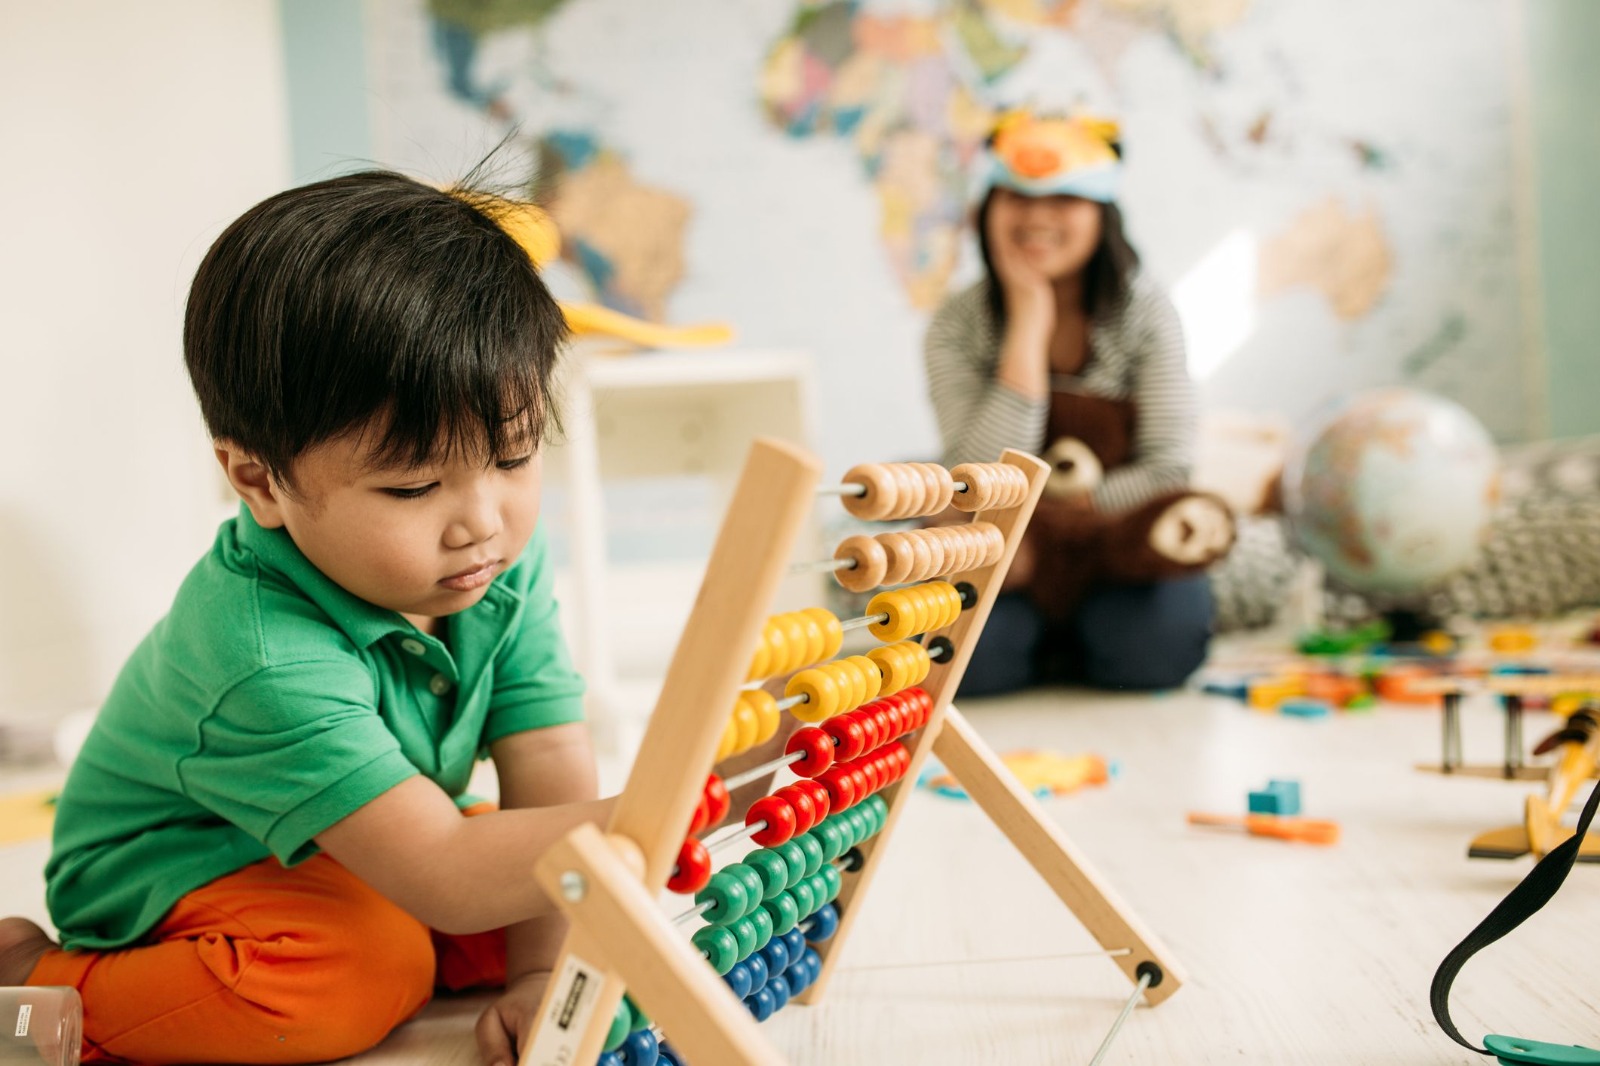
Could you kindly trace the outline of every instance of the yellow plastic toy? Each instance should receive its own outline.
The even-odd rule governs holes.
[[[1000,759],[1026,790],[1038,797],[1069,794],[1087,785],[1104,785],[1115,775],[1115,768],[1098,755],[1092,754],[1065,755],[1050,751],[1025,749],[1003,754]],[[952,774],[939,773],[924,778],[922,785],[939,794],[956,798],[967,798]]]
[[[735,337],[731,325],[723,321],[673,326],[641,320],[598,304],[558,301],[572,333],[577,336],[609,336],[650,348],[714,347],[728,343]],[[487,214],[522,247],[536,267],[542,267],[559,256],[561,249],[560,233],[550,216],[536,205],[452,188],[445,190]]]

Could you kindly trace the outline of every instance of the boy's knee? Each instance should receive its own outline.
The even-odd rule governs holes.
[[[427,928],[395,907],[391,913],[355,913],[327,926],[257,944],[250,979],[241,980],[233,991],[258,1009],[257,1020],[268,1028],[267,1043],[275,1046],[275,1062],[316,1062],[350,1056],[370,1049],[416,1013],[431,999],[435,976],[435,954]]]

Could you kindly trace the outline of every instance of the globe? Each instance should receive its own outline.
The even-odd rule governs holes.
[[[1475,561],[1498,497],[1498,455],[1489,434],[1471,414],[1455,403],[1413,389],[1389,388],[1360,393],[1336,407],[1290,458],[1284,476],[1284,504],[1300,544],[1343,584],[1359,592],[1410,593],[1432,587]]]

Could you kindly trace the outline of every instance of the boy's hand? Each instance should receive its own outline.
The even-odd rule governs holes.
[[[508,983],[505,992],[480,1016],[475,1032],[480,1053],[484,1066],[515,1066],[530,1033],[546,988],[552,976],[550,972],[531,972]]]

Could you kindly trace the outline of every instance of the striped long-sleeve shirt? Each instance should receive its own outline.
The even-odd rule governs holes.
[[[1174,308],[1156,283],[1141,273],[1133,277],[1129,295],[1118,310],[1092,321],[1089,339],[1090,357],[1078,375],[1052,375],[1052,389],[1077,391],[1107,398],[1135,401],[1137,418],[1131,461],[1109,472],[1093,497],[1096,508],[1109,514],[1127,510],[1165,491],[1186,486],[1194,459],[1197,403],[1188,373],[1182,329]],[[947,466],[974,461],[992,461],[1008,446],[1038,455],[1045,450],[1049,399],[1030,400],[995,380],[1002,342],[1001,330],[990,313],[984,280],[948,298],[935,313],[925,339],[925,355],[928,384]]]

